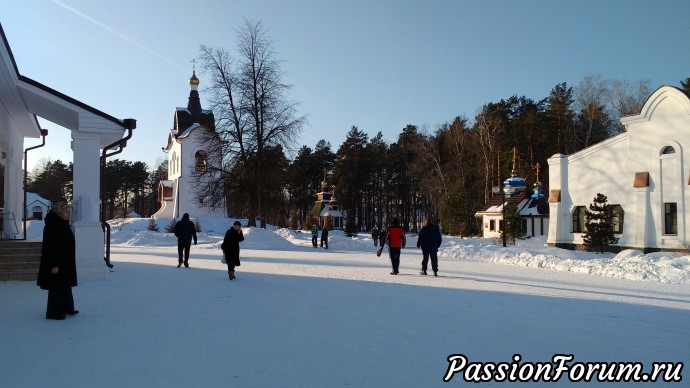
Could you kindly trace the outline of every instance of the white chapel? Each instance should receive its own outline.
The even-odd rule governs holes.
[[[568,156],[557,154],[549,158],[549,193],[550,221],[547,241],[549,245],[573,249],[582,247],[585,221],[585,211],[598,193],[605,195],[609,204],[614,207],[614,232],[619,241],[612,249],[637,249],[646,253],[654,251],[681,251],[690,249],[690,155],[686,155],[686,149],[690,150],[690,97],[681,90],[670,86],[662,86],[647,99],[639,114],[620,118],[626,128],[626,132]]]
[[[159,183],[159,202],[162,206],[152,217],[157,218],[174,218],[179,219],[184,213],[188,213],[193,218],[203,215],[210,215],[213,211],[204,206],[205,194],[198,192],[194,173],[207,171],[210,161],[218,158],[209,158],[210,147],[206,143],[209,138],[208,133],[215,133],[215,119],[212,111],[202,109],[198,91],[199,81],[194,72],[189,80],[190,90],[187,107],[177,107],[174,116],[173,127],[168,134],[167,143],[163,149],[168,155],[168,177]]]

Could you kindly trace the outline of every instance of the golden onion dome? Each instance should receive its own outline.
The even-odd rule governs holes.
[[[189,84],[194,86],[198,86],[199,84],[199,79],[196,77],[195,72],[194,70],[193,73],[193,74],[189,80]]]

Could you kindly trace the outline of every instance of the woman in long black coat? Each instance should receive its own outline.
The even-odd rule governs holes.
[[[232,228],[227,230],[221,247],[226,259],[226,263],[228,267],[228,271],[229,279],[231,280],[235,279],[235,267],[240,265],[240,258],[239,260],[240,251],[239,242],[244,241],[243,233],[241,228],[241,224],[239,221],[235,221]]]
[[[63,202],[55,204],[45,218],[45,224],[43,232],[42,252],[37,284],[41,289],[48,290],[48,296],[46,318],[60,320],[65,319],[65,315],[74,315],[78,313],[74,308],[74,304],[72,292],[72,287],[77,286],[77,277],[75,251],[75,238],[69,224],[70,206]]]

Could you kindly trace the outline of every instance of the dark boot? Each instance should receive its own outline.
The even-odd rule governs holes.
[[[427,271],[425,269],[421,269],[423,270],[420,270],[420,275],[427,275]]]
[[[229,274],[229,279],[231,280],[236,279],[235,275],[235,271],[230,271]]]

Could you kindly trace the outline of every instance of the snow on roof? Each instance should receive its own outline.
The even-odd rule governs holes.
[[[40,203],[45,206],[49,207],[53,204],[48,200],[35,193],[31,192],[26,192],[27,196],[26,205],[28,206],[35,203],[36,202]]]

